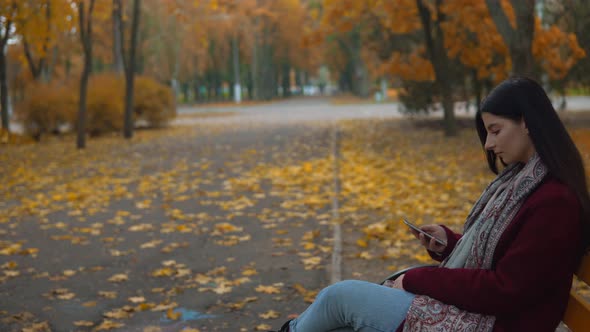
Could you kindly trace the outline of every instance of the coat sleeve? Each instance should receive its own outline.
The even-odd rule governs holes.
[[[566,282],[570,282],[581,247],[579,205],[576,198],[570,192],[558,195],[548,195],[523,209],[521,227],[515,233],[502,257],[497,258],[494,268],[490,270],[473,269],[424,268],[408,271],[403,280],[403,286],[407,291],[417,294],[425,295],[468,311],[494,315],[504,315],[518,312],[522,307],[543,297],[544,290],[549,290]]]
[[[456,233],[452,230],[444,225],[439,225],[444,228],[447,236],[447,245],[445,249],[441,254],[427,250],[431,258],[435,260],[440,262],[444,260],[452,251],[456,245],[459,239],[461,238],[462,234]]]

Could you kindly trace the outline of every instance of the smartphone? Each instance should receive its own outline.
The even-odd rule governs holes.
[[[447,245],[447,243],[443,240],[432,235],[426,232],[421,229],[416,225],[408,221],[407,219],[403,218],[404,223],[412,229],[420,233],[425,234],[423,235],[429,239],[434,238],[436,242],[442,245]]]

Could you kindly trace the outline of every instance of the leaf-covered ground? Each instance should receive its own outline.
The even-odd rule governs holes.
[[[140,132],[130,143],[116,137],[91,140],[86,151],[76,151],[70,139],[0,148],[0,331],[257,331],[279,326],[283,320],[302,311],[313,299],[318,290],[327,285],[332,244],[331,205],[334,160],[331,155],[331,126],[320,124],[281,126],[200,126]],[[456,138],[446,138],[438,131],[406,121],[377,121],[341,122],[340,217],[344,235],[344,277],[378,281],[392,270],[429,260],[400,221],[404,215],[418,223],[441,222],[459,230],[470,208],[492,176],[487,168],[474,130],[466,129]],[[590,130],[583,127],[571,129],[585,159],[589,160]]]

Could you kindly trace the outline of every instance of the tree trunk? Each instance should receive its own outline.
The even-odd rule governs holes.
[[[353,31],[351,43],[353,44],[351,51],[352,51],[353,69],[353,77],[352,81],[354,94],[362,98],[366,98],[369,97],[370,84],[369,80],[367,67],[363,60],[361,55],[362,47],[362,43],[360,31],[360,26],[357,26]]]
[[[10,36],[10,32],[12,28],[12,20],[8,19],[4,28],[2,37],[0,41],[0,115],[2,122],[2,128],[7,131],[10,131],[9,120],[8,90],[7,83],[7,69],[6,48],[8,40]],[[14,7],[17,5],[13,3]]]
[[[43,79],[47,82],[51,81],[56,61],[57,63],[58,53],[58,48],[56,44],[52,49],[52,53],[51,60],[48,64],[46,68],[46,75]]]
[[[273,88],[276,87],[275,82],[274,70],[272,60],[272,50],[270,45],[266,44],[268,30],[265,30],[265,43],[262,47],[263,53],[261,59],[264,64],[261,69],[262,83],[262,90],[261,92],[263,100],[270,100],[274,97],[274,93]]]
[[[134,92],[134,87],[135,67],[136,61],[137,39],[139,24],[140,9],[141,5],[141,0],[134,0],[133,5],[133,12],[131,32],[131,42],[128,60],[127,63],[128,65],[125,69],[126,75],[126,84],[124,126],[124,137],[128,139],[132,138],[133,134],[134,121],[133,120]]]
[[[113,24],[112,28],[113,30],[113,49],[112,47],[113,55],[113,59],[112,68],[115,72],[120,74],[124,71],[123,48],[123,28],[122,15],[123,7],[122,0],[113,0],[112,22]]]
[[[86,123],[87,107],[86,103],[87,95],[88,81],[92,65],[92,15],[95,0],[90,0],[88,12],[85,11],[85,1],[83,0],[78,2],[80,36],[84,53],[84,64],[81,76],[80,85],[80,92],[78,116],[77,145],[78,150],[86,147]]]
[[[516,19],[516,29],[513,28],[509,21],[498,0],[486,0],[487,7],[498,31],[509,49],[512,63],[512,74],[519,75],[523,75],[535,78],[534,65],[534,59],[532,53],[532,44],[534,33],[534,20],[535,0],[510,0],[515,13]]]
[[[33,55],[31,51],[30,52],[30,47],[26,37],[23,37],[23,47],[26,59],[30,69],[33,80],[37,81],[41,75],[41,67],[42,63],[41,62],[37,65]]]
[[[282,85],[283,93],[282,97],[286,98],[291,96],[290,87],[290,72],[291,68],[289,63],[286,59],[283,63],[282,70]]]
[[[242,98],[241,91],[240,65],[239,56],[239,47],[238,38],[235,34],[232,39],[233,59],[234,80],[233,93],[235,103],[241,103]]]
[[[86,58],[84,59],[84,65],[81,77],[80,84],[79,103],[77,131],[77,148],[81,149],[85,148],[86,144],[86,123],[87,107],[86,103],[87,97],[87,90],[88,82],[90,71],[91,60]]]
[[[417,4],[424,33],[428,55],[433,67],[435,74],[435,84],[442,100],[442,104],[444,115],[444,130],[446,136],[453,136],[457,135],[457,128],[454,111],[454,103],[452,93],[452,88],[453,84],[450,72],[450,61],[444,47],[444,39],[441,24],[445,21],[445,16],[441,13],[440,8],[442,0],[436,0],[436,9],[437,11],[436,20],[433,20],[429,9],[423,4],[422,0],[417,0]]]
[[[31,51],[27,38],[23,36],[23,48],[33,79],[37,81],[49,82],[48,53],[48,49],[51,42],[51,32],[53,24],[51,20],[52,16],[51,9],[51,1],[47,0],[45,3],[45,8],[46,30],[47,35],[42,45],[42,54],[37,61],[34,54]]]
[[[52,9],[50,0],[46,0],[46,10],[45,14],[46,14],[47,27],[46,25],[48,35],[45,39],[43,46],[43,55],[39,62],[41,62],[39,66],[41,71],[41,80],[46,83],[49,82],[48,65],[48,55],[49,51],[48,49],[50,45],[51,39],[51,32],[53,24],[52,19],[51,21],[52,16],[51,9]]]
[[[0,52],[0,104],[1,110],[2,128],[7,131],[10,131],[9,121],[8,98],[7,75],[7,69],[6,60],[5,47],[6,46],[2,47],[2,52]]]
[[[476,112],[479,112],[481,107],[482,95],[482,82],[478,79],[476,70],[473,70],[472,73],[473,83],[472,81],[473,93],[475,100]]]

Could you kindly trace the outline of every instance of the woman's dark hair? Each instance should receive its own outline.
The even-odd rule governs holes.
[[[524,120],[536,151],[540,158],[548,168],[549,173],[570,188],[577,196],[582,208],[583,242],[584,248],[588,248],[590,244],[590,200],[583,161],[577,148],[557,114],[549,98],[542,87],[534,80],[524,77],[514,77],[506,80],[493,89],[483,102],[481,108],[476,115],[476,127],[482,146],[486,144],[487,133],[481,114],[485,112],[516,121]],[[484,148],[489,167],[494,173],[498,175],[497,158],[493,151]]]

